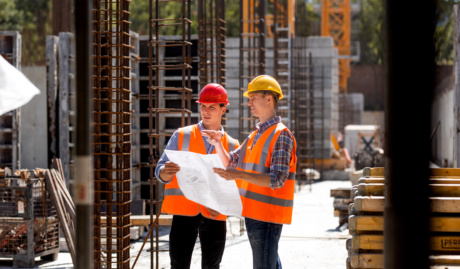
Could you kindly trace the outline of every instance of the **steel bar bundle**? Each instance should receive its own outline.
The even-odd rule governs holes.
[[[93,53],[94,57],[93,72],[94,129],[93,134],[94,178],[94,268],[129,268],[130,254],[130,239],[131,151],[131,127],[130,96],[131,92],[129,87],[130,79],[130,65],[129,0],[95,0],[93,12]],[[106,219],[105,223],[100,222],[102,218]]]
[[[191,46],[191,0],[151,0],[149,10],[150,14],[149,19],[149,92],[148,102],[149,124],[149,161],[150,173],[149,177],[150,189],[150,198],[149,203],[150,211],[150,235],[151,267],[159,268],[159,242],[158,238],[159,230],[158,221],[163,195],[160,185],[154,174],[156,164],[167,141],[172,134],[161,127],[160,122],[164,122],[164,116],[173,114],[180,117],[180,127],[191,124],[191,99],[192,95],[191,80],[192,59]],[[180,100],[180,104],[173,107],[165,107],[164,97],[166,92],[176,94]],[[166,73],[173,73],[179,78],[174,85],[168,84],[163,78]],[[181,13],[175,18],[167,18],[167,8],[173,8]],[[173,56],[166,61],[163,57],[169,55],[166,51],[172,52]],[[177,36],[160,37],[162,34],[175,33]],[[151,231],[155,229],[155,234]]]
[[[248,134],[254,130],[255,120],[251,115],[250,110],[247,106],[247,99],[243,98],[243,94],[247,89],[248,83],[255,77],[259,75],[265,74],[266,68],[266,57],[265,30],[266,26],[265,19],[265,0],[253,1],[245,0],[241,0],[240,9],[240,43],[239,92],[239,101],[240,105],[239,114],[239,140],[244,141]]]

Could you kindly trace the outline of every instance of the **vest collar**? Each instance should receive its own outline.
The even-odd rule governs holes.
[[[255,127],[256,129],[259,133],[263,133],[266,130],[272,126],[277,124],[281,122],[281,118],[280,116],[276,116],[263,123],[257,123]]]

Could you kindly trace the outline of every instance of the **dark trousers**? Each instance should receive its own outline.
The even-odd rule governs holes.
[[[219,268],[225,247],[226,235],[226,221],[211,220],[199,214],[193,217],[174,215],[170,235],[170,244],[169,249],[172,269],[181,269],[190,268],[191,260],[194,247],[198,235],[199,235],[202,252],[202,268]]]

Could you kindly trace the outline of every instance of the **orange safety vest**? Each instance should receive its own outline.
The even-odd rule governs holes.
[[[183,194],[179,187],[176,176],[174,176],[172,180],[167,184],[165,184],[164,199],[161,211],[168,214],[190,216],[195,216],[200,213],[207,218],[211,218],[210,213],[205,207],[197,203],[187,199]],[[192,125],[177,129],[179,133],[178,146],[179,151],[188,151],[201,154],[206,154],[205,145],[200,131],[198,125]],[[237,140],[235,140],[225,133],[222,140],[225,150],[230,151],[234,150],[239,145]],[[218,220],[226,220],[226,215],[221,214],[216,217],[211,219]],[[215,154],[215,148],[213,152]]]
[[[264,187],[256,185],[243,181],[240,191],[243,207],[242,216],[266,222],[282,224],[290,224],[292,219],[292,215],[295,186],[295,176],[297,159],[296,154],[296,142],[294,138],[294,147],[291,155],[289,167],[289,175],[283,187],[275,190],[269,187]],[[274,146],[282,130],[288,130],[284,124],[279,123],[270,127],[260,136],[255,145],[251,149],[256,133],[252,132],[242,145],[240,154],[238,164],[236,169],[252,173],[270,173],[271,158]]]

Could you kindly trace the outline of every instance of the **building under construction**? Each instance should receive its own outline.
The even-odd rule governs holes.
[[[46,37],[46,66],[21,68],[21,31],[0,31],[0,55],[38,86],[42,93],[32,102],[0,116],[0,198],[8,202],[0,205],[2,209],[22,208],[22,214],[0,215],[0,258],[11,259],[14,266],[35,266],[29,260],[38,257],[56,259],[54,245],[34,249],[32,245],[55,239],[57,217],[76,268],[133,268],[139,259],[149,259],[151,268],[160,268],[161,253],[169,251],[160,240],[162,228],[171,226],[171,217],[161,213],[165,185],[155,177],[155,168],[170,138],[177,129],[200,121],[198,101],[200,89],[209,83],[219,83],[227,90],[230,104],[223,120],[224,129],[241,143],[253,132],[257,123],[243,95],[252,79],[261,74],[273,76],[280,84],[284,97],[278,104],[277,113],[295,137],[297,144],[296,191],[314,188],[315,182],[352,179],[353,186],[336,197],[333,208],[350,230],[347,261],[343,261],[344,268],[409,268],[405,258],[386,250],[393,247],[404,254],[409,247],[403,244],[396,248],[390,239],[408,233],[408,227],[400,230],[394,227],[414,224],[409,215],[431,224],[413,230],[431,244],[418,244],[427,261],[420,261],[421,269],[428,264],[444,266],[459,263],[459,243],[453,243],[460,235],[458,227],[460,188],[458,133],[458,90],[458,12],[454,8],[454,66],[440,78],[430,58],[435,48],[421,46],[405,54],[408,59],[417,59],[416,51],[428,56],[416,62],[419,75],[409,76],[421,90],[418,106],[400,101],[401,80],[400,43],[408,39],[398,27],[387,21],[388,51],[385,68],[385,110],[365,112],[366,95],[351,87],[360,60],[359,45],[351,40],[352,18],[361,11],[361,1],[343,0],[311,1],[312,9],[320,19],[319,32],[309,36],[296,32],[296,21],[304,22],[295,0],[240,0],[238,36],[227,36],[226,0],[188,0],[149,1],[147,28],[141,34],[131,27],[131,0],[95,0],[75,8],[73,15],[85,23],[74,24],[74,30],[62,31]],[[17,193],[19,187],[25,188],[31,182],[43,184],[42,191],[26,197]],[[404,195],[400,189],[415,188],[414,202],[404,206]],[[402,17],[388,0],[385,17],[394,16],[396,21],[403,21]],[[437,9],[428,5],[413,19],[421,19]],[[25,198],[36,203],[26,215],[23,211]],[[416,30],[421,42],[431,40],[423,30]],[[142,248],[133,252],[133,240],[142,240]],[[87,227],[83,236],[73,234],[77,227]],[[244,236],[244,221],[239,221],[240,236]],[[421,178],[402,183],[404,176]],[[408,205],[421,204],[417,211]]]

